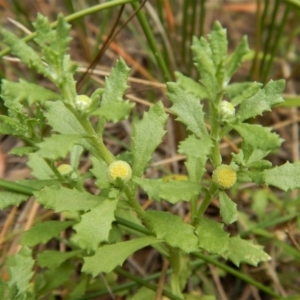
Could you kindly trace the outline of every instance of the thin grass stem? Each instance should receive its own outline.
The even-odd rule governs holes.
[[[265,65],[267,57],[272,48],[271,43],[275,29],[276,25],[276,17],[278,12],[280,1],[276,0],[273,9],[271,19],[271,23],[269,28],[267,37],[263,51],[263,57],[260,66],[260,75],[262,76],[261,78],[265,77]]]
[[[290,6],[288,3],[285,8],[285,10],[282,19],[280,23],[280,26],[276,33],[274,44],[271,50],[270,58],[267,63],[265,70],[263,74],[263,82],[266,82],[267,78],[268,74],[269,75],[271,67],[274,61],[274,58],[276,54],[283,31],[286,24],[287,20],[290,10]]]
[[[149,44],[151,51],[155,58],[157,64],[162,73],[165,80],[167,81],[171,81],[175,79],[168,69],[166,64],[157,45],[157,41],[156,41],[151,28],[144,12],[140,10],[137,14],[137,17],[144,33]],[[132,2],[132,8],[137,9],[139,5],[138,3]]]

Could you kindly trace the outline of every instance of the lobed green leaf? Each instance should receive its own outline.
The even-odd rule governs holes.
[[[59,235],[60,232],[71,226],[75,222],[71,221],[45,221],[47,222],[42,222],[37,224],[30,229],[24,232],[20,243],[23,245],[30,246],[30,247],[34,246],[38,244],[45,243],[51,239]]]
[[[155,233],[158,239],[163,240],[168,244],[173,247],[179,248],[187,253],[199,250],[198,245],[198,239],[194,232],[194,227],[188,224],[184,223],[182,219],[179,216],[173,215],[167,212],[157,211],[147,211],[144,217],[147,221],[151,223],[153,232]]]
[[[50,126],[51,125],[53,129],[54,130],[62,134],[72,135],[81,134],[85,134],[85,130],[84,129],[74,114],[67,108],[63,102],[59,101],[53,102],[48,102],[50,101],[46,102],[46,107],[47,111],[45,115],[48,120]]]
[[[34,265],[34,261],[32,257],[32,253],[31,249],[24,245],[21,249],[13,258],[12,266],[10,268],[11,278],[8,283],[9,286],[12,287],[15,285],[17,288],[18,292],[17,296],[21,295],[27,291],[30,287],[30,281],[33,275],[33,271],[32,270]]]
[[[39,253],[37,257],[37,261],[40,267],[45,268],[56,268],[67,260],[68,260],[81,254],[82,250],[77,250],[66,252],[61,252],[53,250],[46,250],[41,253]]]
[[[29,197],[29,196],[24,194],[11,192],[11,191],[4,190],[0,190],[0,208],[1,210],[7,207],[12,206],[17,206],[22,202],[28,199]]]
[[[220,22],[216,21],[213,26],[211,33],[208,36],[210,41],[210,45],[212,53],[212,59],[215,65],[216,69],[217,69],[221,64],[223,68],[223,63],[227,55],[227,49],[228,45],[226,33],[226,29],[225,29],[221,26]]]
[[[203,249],[210,253],[221,254],[225,252],[228,248],[229,240],[229,234],[223,230],[223,224],[214,221],[204,217],[201,217],[199,224],[195,231],[199,238],[198,245]]]
[[[278,148],[281,144],[283,140],[275,133],[270,132],[271,130],[272,129],[265,127],[260,126],[262,125],[256,125],[243,123],[241,124],[233,125],[233,128],[241,135],[243,139],[245,144],[249,144],[253,149],[258,148],[266,151],[270,151],[278,149]]]
[[[41,48],[42,49],[42,53],[46,61],[50,66],[49,68],[57,74],[52,78],[54,78],[62,73],[63,69],[63,63],[64,55],[68,49],[68,45],[71,39],[69,33],[70,25],[65,21],[64,17],[60,14],[58,18],[56,29],[52,29],[47,17],[46,17],[38,13],[36,20],[33,24],[36,31],[36,36],[34,39]]]
[[[89,193],[85,192],[81,192],[75,189],[69,189],[61,186],[57,187],[58,186],[46,187],[40,191],[34,192],[35,197],[37,202],[41,203],[46,208],[52,209],[56,212],[69,211],[73,212],[78,211],[87,211],[99,205],[104,199],[100,196],[95,196]]]
[[[136,104],[131,103],[128,101],[124,101],[122,102],[110,102],[106,104],[102,104],[101,107],[95,110],[91,113],[91,115],[96,116],[103,118],[108,121],[117,122],[126,119],[129,115],[132,109],[135,105]]]
[[[284,102],[282,97],[282,93],[285,87],[285,81],[281,80],[273,81],[271,80],[264,88],[259,90],[256,94],[242,102],[240,107],[236,115],[241,121],[260,115],[265,111],[271,111],[271,107],[276,104]]]
[[[2,80],[2,96],[5,102],[5,105],[9,108],[17,108],[21,109],[23,107],[20,103],[26,100],[28,104],[31,105],[37,102],[42,103],[46,101],[52,100],[56,100],[60,99],[60,96],[54,92],[39,85],[27,82],[27,81],[20,79],[19,82],[14,82],[7,80]]]
[[[243,61],[243,57],[248,53],[250,52],[250,50],[248,44],[247,36],[244,36],[229,58],[227,64],[226,69],[227,81],[229,81],[229,80],[238,68]]]
[[[69,135],[63,134],[65,135],[53,135],[49,138],[45,138],[42,142],[37,144],[39,148],[39,150],[35,153],[42,157],[54,160],[65,158],[70,151],[71,151],[73,147],[78,141],[82,136],[83,135]]]
[[[116,65],[112,70],[109,77],[106,78],[105,83],[105,87],[102,96],[101,106],[110,103],[118,102],[119,101],[123,101],[123,96],[128,86],[126,83],[130,72],[130,68],[128,68],[126,64],[122,58],[121,58],[117,60]]]
[[[18,120],[15,116],[9,117],[11,116],[0,115],[0,125],[1,123],[0,130],[0,134],[6,135],[10,135],[20,137],[24,137],[28,135],[28,130],[27,126],[24,126],[24,124],[21,124],[20,120]]]
[[[240,83],[232,84],[227,87],[226,88],[226,94],[230,94],[229,95],[231,99],[231,104],[234,106],[241,104],[244,101],[254,96],[260,91],[263,84],[261,83],[256,82],[253,82],[249,83]],[[237,89],[236,90],[236,91],[233,90]]]
[[[204,86],[207,96],[209,100],[214,101],[219,90],[219,86],[216,75],[217,71],[214,64],[212,51],[209,43],[203,38],[198,39],[194,37],[193,39],[193,43],[191,48],[193,52],[193,55],[197,69],[201,76],[200,83]]]
[[[238,217],[237,204],[232,201],[224,191],[220,191],[219,194],[220,213],[223,221],[226,224],[230,224],[236,221]]]
[[[82,272],[89,273],[94,277],[103,272],[108,273],[110,272],[118,266],[122,265],[125,260],[131,255],[138,250],[152,244],[160,242],[153,237],[149,236],[135,239],[129,241],[121,242],[109,245],[105,245],[97,249],[94,255],[89,257],[84,257],[84,262]]]
[[[96,159],[95,157],[91,157],[91,161],[93,166],[90,170],[90,171],[96,178],[96,184],[98,187],[103,188],[109,186],[109,181],[107,175],[107,169],[108,167],[105,161]]]
[[[34,152],[35,150],[35,148],[33,147],[16,147],[18,148],[13,148],[9,153],[9,154],[19,156],[24,156],[24,155],[28,156],[29,154]]]
[[[178,116],[176,120],[181,122],[186,125],[187,129],[193,133],[199,138],[208,135],[207,130],[205,126],[204,117],[203,107],[200,103],[200,100],[196,97],[192,95],[185,92],[185,90],[181,89],[178,84],[169,82],[171,83],[167,83],[168,92],[167,95],[173,105],[170,109],[172,111]]]
[[[134,123],[132,135],[132,145],[133,163],[132,167],[133,175],[139,177],[142,175],[145,168],[150,159],[152,154],[156,148],[160,143],[164,134],[165,134],[164,125],[168,117],[168,115],[164,111],[163,103],[159,102],[152,107],[151,107],[149,111],[145,113],[143,118],[141,121]]]
[[[31,174],[36,178],[42,180],[49,180],[55,178],[55,174],[48,164],[47,163],[44,158],[42,158],[38,155],[35,153],[30,153],[28,156],[28,160],[27,164],[29,168],[30,167],[32,171]]]
[[[114,214],[118,201],[116,200],[107,199],[99,204],[99,205],[93,208],[89,211],[81,216],[80,222],[73,227],[76,232],[76,234],[72,236],[72,241],[77,244],[80,248],[90,250],[96,250],[100,243],[108,241],[110,231],[112,227],[112,223],[115,219]]]
[[[229,259],[237,266],[239,266],[241,262],[244,262],[254,266],[257,266],[259,262],[262,262],[269,261],[271,258],[267,253],[263,251],[263,247],[258,245],[253,244],[253,241],[243,240],[238,236],[229,239],[229,242],[228,251],[222,255],[227,259]]]
[[[21,59],[21,61],[27,65],[31,68],[36,68],[37,72],[51,78],[46,66],[45,66],[40,57],[36,52],[21,39],[10,32],[2,29],[1,33],[3,34],[4,38],[4,43],[10,47],[12,53]]]
[[[212,142],[209,136],[203,136],[200,140],[193,135],[189,135],[185,140],[180,143],[179,149],[179,153],[187,155],[187,160],[185,163],[189,176],[189,178],[191,181],[199,183],[200,182],[205,171],[205,166],[207,158],[210,153],[212,145]]]
[[[175,72],[176,80],[177,83],[179,87],[187,92],[195,96],[201,100],[207,98],[207,95],[204,87],[189,77],[186,76],[179,72]]]
[[[292,163],[286,162],[284,165],[270,169],[266,170],[264,170],[264,174],[263,179],[266,184],[274,186],[282,190],[286,191],[290,190],[299,189],[300,187],[300,161],[296,161],[298,162]]]
[[[150,198],[159,201],[163,199],[173,204],[174,204],[182,200],[185,201],[189,201],[194,196],[198,196],[201,188],[199,184],[195,182],[187,181],[180,181],[172,180],[165,182],[160,179],[150,179],[138,178],[136,177],[132,180],[143,188]]]

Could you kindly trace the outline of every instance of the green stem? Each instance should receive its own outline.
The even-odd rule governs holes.
[[[34,191],[38,191],[38,190],[31,187],[26,186],[16,183],[1,179],[0,180],[0,187],[1,187],[10,191],[18,193],[25,194],[29,196],[32,196]]]
[[[192,221],[192,224],[196,227],[199,223],[200,219],[215,196],[218,190],[218,187],[214,184],[213,183],[207,192],[206,195],[199,208],[196,215]]]
[[[102,4],[96,5],[80,11],[65,17],[66,22],[70,22],[77,19],[97,12],[106,9],[121,5],[128,3],[136,2],[138,0],[111,0],[113,1],[106,2]],[[36,32],[35,32],[31,34],[22,39],[24,42],[28,42],[32,40],[36,37]],[[8,47],[6,48],[0,52],[0,58],[9,53],[10,53],[11,49],[11,48]],[[58,22],[56,21],[51,24],[51,28],[55,28],[57,26]]]
[[[126,186],[124,191],[126,196],[127,196],[128,201],[133,209],[134,209],[141,218],[143,218],[145,214],[145,212],[144,210],[137,200],[133,195],[133,193],[128,186]],[[151,229],[151,225],[149,224],[150,223],[146,224],[147,222],[145,223],[148,228]]]
[[[176,296],[183,297],[180,286],[180,253],[178,249],[173,248],[169,247],[170,258],[169,259],[173,270],[171,278],[171,286],[172,294],[173,292]]]
[[[198,195],[193,197],[192,197],[190,202],[191,212],[191,220],[193,221],[197,213],[198,201]]]
[[[87,134],[91,137],[95,147],[107,164],[109,164],[116,160],[115,159],[112,153],[108,150],[103,142],[103,141],[96,132],[89,121],[86,117],[79,117],[72,107],[68,106],[68,107],[77,118],[80,123],[85,130]]]
[[[146,37],[148,41],[149,45],[150,48],[156,60],[158,66],[162,72],[165,80],[170,81],[175,80],[174,75],[170,73],[160,52],[157,46],[157,42],[153,34],[153,30],[150,27],[149,22],[146,17],[143,11],[141,10],[137,13],[137,17]],[[132,3],[132,8],[133,6],[134,10],[138,9],[139,5],[138,3]]]

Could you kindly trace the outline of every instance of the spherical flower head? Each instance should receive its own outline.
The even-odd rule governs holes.
[[[212,177],[213,181],[219,188],[224,189],[228,189],[232,187],[236,182],[237,178],[237,175],[234,169],[228,165],[223,165],[225,164],[221,165],[214,170]]]
[[[73,170],[72,166],[68,164],[61,164],[57,169],[59,173],[63,176],[66,176],[70,174]]]
[[[220,116],[222,121],[227,121],[235,116],[235,109],[233,105],[229,102],[227,101],[223,101],[220,103],[219,110]]]
[[[85,95],[78,95],[75,100],[76,107],[80,110],[84,110],[88,108],[88,106],[89,108],[92,102],[92,99]]]
[[[132,170],[130,166],[127,162],[120,160],[119,160],[112,162],[108,167],[107,171],[107,175],[110,182],[113,183],[119,178],[125,183],[129,181],[131,179],[132,175]]]

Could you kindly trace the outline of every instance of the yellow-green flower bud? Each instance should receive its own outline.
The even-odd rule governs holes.
[[[59,173],[63,176],[66,176],[70,174],[73,170],[72,166],[68,164],[61,164],[57,169]]]
[[[220,104],[219,108],[219,112],[221,120],[223,121],[227,121],[235,116],[235,109],[234,107],[230,102],[226,101],[222,101]]]
[[[223,189],[228,189],[232,187],[236,182],[237,178],[237,175],[234,169],[228,165],[224,165],[224,164],[215,169],[212,175],[213,182],[220,188]]]
[[[108,167],[107,171],[107,175],[110,182],[113,183],[115,182],[118,177],[126,183],[131,179],[132,175],[132,170],[130,166],[127,162],[120,160],[119,160],[112,162]]]
[[[75,102],[77,109],[82,110],[84,110],[88,108],[88,106],[89,108],[92,102],[92,99],[85,95],[78,95],[75,100]]]

